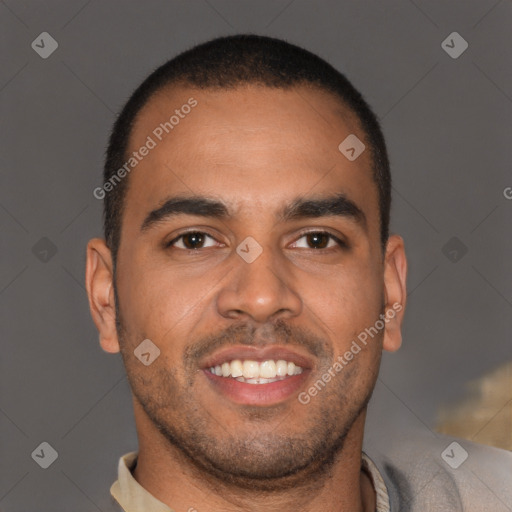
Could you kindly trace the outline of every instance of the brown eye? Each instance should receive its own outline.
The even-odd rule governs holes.
[[[299,240],[305,239],[306,243],[307,244],[299,245],[297,240],[294,245],[302,248],[319,250],[332,248],[337,245],[343,248],[347,248],[347,245],[341,240],[337,237],[330,233],[326,231],[309,231],[302,234]],[[329,245],[330,241],[332,243]]]
[[[317,249],[321,249],[326,248],[329,242],[330,237],[328,234],[320,232],[321,233],[309,233],[306,235],[307,241],[313,248]]]
[[[191,232],[184,233],[174,239],[165,246],[168,247],[172,247],[185,250],[196,250],[204,248],[204,245],[207,239],[210,239],[214,241],[213,237],[203,232],[195,231],[189,231]]]

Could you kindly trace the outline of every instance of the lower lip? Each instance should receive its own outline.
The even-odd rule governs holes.
[[[214,386],[216,390],[236,403],[246,405],[267,406],[276,404],[283,401],[297,394],[299,390],[303,385],[310,371],[304,369],[302,373],[296,375],[290,376],[285,379],[265,384],[250,384],[242,382],[230,377],[221,377],[214,374],[207,370],[203,370],[204,374]]]

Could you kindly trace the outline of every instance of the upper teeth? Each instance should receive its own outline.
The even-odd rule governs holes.
[[[282,377],[296,375],[302,373],[303,369],[292,362],[288,362],[284,360],[268,360],[261,362],[250,360],[246,360],[242,361],[237,359],[230,362],[225,362],[221,365],[210,368],[210,372],[218,376],[238,378],[236,377],[243,377],[246,379],[259,379],[257,378],[272,379],[278,377]]]

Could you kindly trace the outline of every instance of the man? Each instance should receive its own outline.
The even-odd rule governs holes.
[[[469,480],[443,463],[435,440],[398,449],[394,457],[362,453],[366,408],[376,382],[382,351],[399,349],[406,296],[406,259],[402,237],[388,232],[391,182],[385,145],[378,122],[367,104],[346,78],[317,56],[280,40],[243,35],[217,39],[198,46],[174,58],[150,75],[129,99],[114,126],[107,154],[103,186],[94,192],[105,201],[105,240],[95,238],[88,243],[86,279],[91,311],[104,351],[122,354],[132,392],[139,448],[119,460],[119,477],[110,491],[124,511],[309,511],[484,510],[481,499],[468,494]],[[504,499],[511,461],[510,453],[488,448],[481,461],[494,461],[481,478]]]

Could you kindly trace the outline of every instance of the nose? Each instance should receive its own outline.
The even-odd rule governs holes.
[[[285,261],[274,254],[270,248],[264,248],[261,254],[250,264],[236,253],[231,256],[234,267],[217,296],[217,307],[219,314],[226,318],[241,320],[250,320],[263,324],[281,318],[285,319],[300,315],[303,306],[301,298],[293,288],[293,276],[291,270],[287,269]]]

